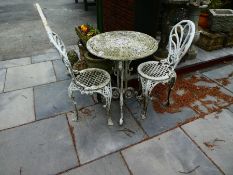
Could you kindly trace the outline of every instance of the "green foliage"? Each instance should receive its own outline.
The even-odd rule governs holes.
[[[209,9],[218,9],[225,8],[229,8],[230,4],[231,4],[231,0],[211,0],[211,3],[209,5]]]
[[[75,64],[73,63],[76,63],[79,59],[77,53],[76,54],[75,50],[71,49],[73,50],[68,51],[67,54],[69,60],[72,66]]]
[[[89,24],[83,24],[83,25],[76,27],[75,26],[75,30],[80,39],[85,46],[86,44],[86,42],[92,37],[100,33],[98,29]]]

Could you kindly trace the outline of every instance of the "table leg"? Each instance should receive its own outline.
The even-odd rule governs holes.
[[[124,86],[123,88],[124,84],[124,65],[123,61],[120,61],[119,64],[119,69],[121,78],[120,79],[121,83],[120,84],[120,103],[121,117],[119,121],[119,124],[122,125],[123,123],[123,103],[124,105],[123,99],[124,101],[123,97],[124,91]]]

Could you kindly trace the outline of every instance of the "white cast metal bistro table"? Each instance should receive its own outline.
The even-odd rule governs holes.
[[[129,66],[132,61],[138,59],[144,58],[153,54],[157,50],[158,46],[158,42],[152,37],[146,34],[138,32],[132,31],[114,31],[110,32],[106,32],[95,36],[88,40],[87,44],[87,48],[90,53],[98,57],[115,61],[115,67],[114,72],[117,77],[117,87],[113,87],[113,98],[120,98],[120,103],[121,117],[118,124],[123,125],[123,103],[124,97],[129,98],[135,95],[133,87],[128,87],[127,83],[130,76],[130,71]]]

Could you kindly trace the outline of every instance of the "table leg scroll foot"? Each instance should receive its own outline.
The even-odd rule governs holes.
[[[108,118],[108,126],[113,126],[114,125],[112,119],[110,118]]]
[[[142,120],[146,119],[146,115],[143,111],[143,113],[141,113],[141,118]]]

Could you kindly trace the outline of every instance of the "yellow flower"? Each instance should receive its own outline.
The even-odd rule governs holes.
[[[80,27],[82,32],[87,33],[89,29],[87,25],[83,24],[84,25],[80,25],[82,26]]]

